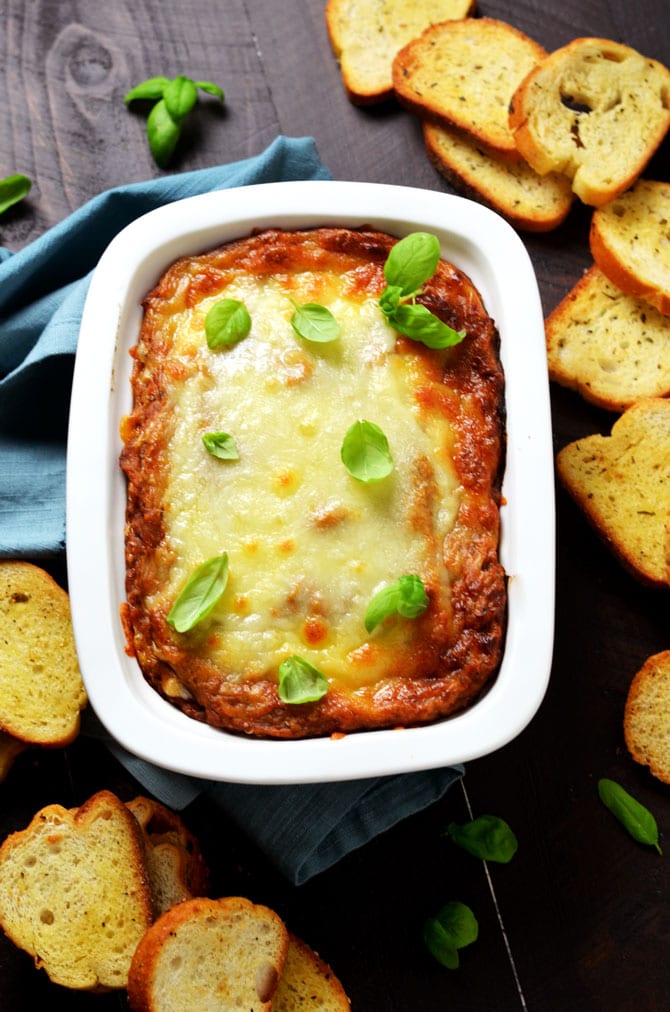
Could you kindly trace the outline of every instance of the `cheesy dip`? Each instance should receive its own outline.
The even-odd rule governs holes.
[[[398,332],[379,303],[386,286],[384,263],[398,239],[376,230],[328,227],[298,231],[266,230],[172,265],[145,299],[142,329],[133,352],[132,411],[122,424],[121,466],[127,478],[126,599],[122,614],[128,646],[154,690],[187,714],[214,726],[249,735],[294,738],[420,724],[450,715],[474,701],[499,668],[505,624],[505,575],[498,558],[500,481],[503,459],[503,380],[496,329],[469,278],[443,259],[414,301],[464,337],[451,347],[431,348]],[[213,594],[193,624],[174,622],[185,596],[198,599],[199,591]],[[210,325],[219,310],[245,322],[240,331],[218,343]],[[418,596],[414,606],[393,608],[400,587]],[[347,462],[347,448],[368,467],[371,473],[356,473]],[[313,314],[314,328],[295,325],[301,311]],[[370,621],[371,601],[391,603]],[[310,690],[290,691],[304,674]]]

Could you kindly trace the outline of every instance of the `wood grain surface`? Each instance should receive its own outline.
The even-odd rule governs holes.
[[[644,589],[622,570],[560,487],[557,491],[557,584],[555,652],[549,689],[537,715],[517,739],[496,753],[469,763],[463,785],[298,889],[285,882],[244,835],[207,804],[196,801],[183,816],[200,839],[213,871],[212,895],[241,894],[272,906],[333,965],[359,1012],[431,1012],[450,1008],[465,1012],[661,1012],[670,1008],[670,793],[627,755],[622,732],[623,705],[632,676],[650,654],[669,648],[668,593]],[[145,137],[145,113],[124,106],[125,92],[144,77],[182,74],[219,83],[226,93],[225,105],[204,98],[189,119],[169,172],[178,172],[236,160],[260,153],[277,135],[311,136],[335,178],[392,183],[452,192],[424,155],[419,122],[393,102],[376,109],[358,109],[346,99],[326,31],[323,0],[106,0],[0,0],[0,178],[21,171],[34,181],[30,197],[0,219],[0,244],[18,251],[103,189],[163,174],[150,158]],[[670,64],[670,8],[667,0],[519,0],[482,2],[477,13],[509,21],[551,50],[579,36],[592,35],[623,41],[649,56]],[[25,826],[38,808],[54,801],[73,807],[104,786],[129,799],[142,789],[95,741],[81,739],[64,751],[24,753],[0,788],[0,836]],[[0,1011],[32,1009],[126,1009],[124,994],[72,994],[51,984],[25,954],[0,937]],[[587,207],[576,206],[561,228],[542,236],[522,235],[537,273],[545,313],[554,307],[590,263]],[[420,935],[423,919],[452,897],[468,903],[480,919],[480,939],[463,954],[459,971],[444,970],[424,950]],[[443,830],[469,813],[498,813],[512,825],[521,844],[509,866],[482,865],[448,843]],[[666,857],[633,841],[597,800],[596,781],[604,775],[620,782],[656,814]],[[614,419],[564,389],[551,388],[554,449],[587,432],[608,432]],[[649,178],[670,179],[670,143],[667,139],[644,174]],[[47,563],[64,580],[62,558]]]

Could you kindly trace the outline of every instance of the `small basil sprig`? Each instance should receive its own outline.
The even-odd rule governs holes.
[[[26,197],[31,188],[31,181],[27,176],[20,174],[15,174],[0,180],[0,215]]]
[[[438,911],[436,915],[426,920],[423,929],[423,941],[436,960],[449,969],[456,969],[459,965],[459,957],[458,950],[474,942],[478,937],[478,923],[471,909],[460,901],[450,901]]]
[[[617,783],[604,777],[598,781],[598,793],[602,802],[624,827],[633,839],[643,844],[653,846],[661,855],[657,823],[651,812]]]
[[[291,324],[296,333],[304,339],[314,343],[328,343],[338,338],[341,332],[340,326],[330,310],[323,306],[316,303],[307,303],[302,305],[296,305],[295,310],[291,318]]]
[[[484,814],[464,824],[451,823],[448,827],[447,834],[455,843],[473,855],[486,861],[491,861],[501,863],[508,863],[515,854],[518,848],[517,838],[507,823],[497,816]]]
[[[358,480],[367,483],[377,482],[388,476],[394,468],[387,438],[382,430],[374,423],[364,420],[359,420],[350,427],[345,435],[341,448],[341,459],[349,473]]]
[[[186,632],[208,616],[224,592],[228,577],[228,556],[225,552],[218,556],[210,559],[198,566],[191,575],[176,599],[167,618],[168,623],[178,632]]]
[[[159,167],[164,168],[168,165],[180,136],[183,122],[197,102],[199,89],[212,96],[224,101],[224,93],[218,84],[206,81],[194,81],[184,75],[178,75],[172,79],[162,76],[158,76],[147,79],[131,89],[125,96],[126,105],[138,100],[148,100],[156,103],[150,111],[147,121],[147,136],[151,153]]]
[[[328,690],[328,683],[326,677],[315,667],[298,655],[292,655],[279,665],[279,680],[278,693],[281,700],[289,704],[299,704],[316,701],[324,696]]]
[[[387,284],[379,299],[380,308],[394,329],[412,339],[420,342],[433,349],[447,348],[459,343],[465,336],[465,330],[455,331],[432,313],[425,306],[416,303],[416,297],[421,294],[422,287],[436,271],[440,255],[440,246],[437,237],[429,233],[417,232],[408,235],[396,243],[390,251],[384,266],[384,274]]]
[[[414,574],[401,576],[395,583],[383,588],[373,596],[367,607],[364,621],[367,632],[371,633],[376,626],[391,614],[397,613],[406,618],[414,618],[423,613],[429,605],[429,599],[422,581],[420,577]]]
[[[203,434],[202,441],[206,449],[211,455],[220,459],[233,460],[239,459],[239,454],[234,439],[230,434],[223,432],[208,432]]]
[[[219,301],[212,306],[205,317],[205,332],[208,346],[212,349],[235,344],[246,337],[249,333],[251,328],[251,318],[243,302],[235,299],[227,298]]]

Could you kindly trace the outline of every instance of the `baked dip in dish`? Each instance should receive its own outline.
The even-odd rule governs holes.
[[[262,784],[347,779],[447,765],[492,751],[520,732],[540,705],[549,673],[553,627],[553,477],[542,313],[532,268],[517,234],[491,211],[458,197],[404,188],[352,183],[273,183],[196,197],[155,211],[123,230],[102,258],[90,286],[77,354],[68,453],[68,566],[75,635],[91,704],[111,734],[129,751],[166,767],[204,777]],[[405,288],[402,274],[417,257],[416,237],[430,238],[440,259]],[[420,306],[422,339],[403,323]],[[391,251],[410,248],[399,272]]]
[[[207,723],[242,733],[292,738],[423,723],[456,712],[472,701],[496,671],[501,657],[505,615],[505,576],[498,559],[499,501],[503,440],[503,380],[496,329],[470,279],[439,257],[439,242],[428,233],[413,233],[394,248],[393,236],[370,229],[326,228],[289,231],[270,229],[174,264],[144,301],[144,320],[134,355],[132,414],[122,423],[122,467],[128,479],[126,638],[150,683],[178,708]],[[412,274],[401,301],[385,280],[397,275]],[[401,305],[410,335],[397,331],[394,316]],[[375,609],[388,599],[392,611],[376,620]],[[413,276],[425,253],[429,263]]]

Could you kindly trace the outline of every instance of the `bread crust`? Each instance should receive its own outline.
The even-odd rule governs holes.
[[[428,158],[438,171],[461,193],[484,204],[504,217],[517,229],[534,233],[542,233],[558,227],[566,218],[573,204],[573,196],[569,181],[555,173],[541,177],[524,161],[502,162],[481,148],[464,133],[425,121],[422,128]]]
[[[592,265],[544,321],[550,379],[578,392],[584,399],[608,411],[623,412],[642,398],[670,396],[670,321],[649,304],[623,292],[607,278],[597,265]]]
[[[590,224],[589,241],[592,255],[603,273],[626,294],[643,299],[665,316],[670,316],[670,256],[668,252],[667,223],[670,212],[670,183],[641,178],[629,191],[594,211]]]
[[[399,52],[393,61],[393,86],[399,101],[412,112],[439,125],[460,130],[492,156],[505,161],[518,162],[521,157],[508,122],[509,103],[518,85],[530,70],[548,56],[544,48],[512,25],[492,18],[481,17],[447,21],[432,25]]]
[[[515,91],[510,105],[509,122],[518,150],[537,172],[559,171],[571,178],[574,191],[585,204],[598,207],[622,193],[638,178],[662,141],[670,125],[670,73],[664,65],[644,57],[632,48],[606,39],[585,37],[576,39],[552,53],[530,72]]]
[[[629,573],[646,586],[666,589],[670,584],[670,512],[668,492],[670,468],[670,399],[648,398],[636,402],[615,421],[609,436],[594,434],[568,444],[559,451],[556,461],[558,476],[584,513],[592,527]]]
[[[624,735],[627,748],[635,761],[648,768],[652,775],[664,783],[670,783],[670,651],[664,651],[649,657],[633,678],[628,691],[624,713]]]
[[[269,230],[174,265],[145,300],[145,314],[133,371],[134,408],[122,428],[124,445],[120,463],[128,481],[126,540],[127,604],[123,613],[128,643],[149,683],[174,705],[196,719],[247,735],[291,738],[424,723],[455,712],[472,702],[497,673],[504,636],[506,600],[505,576],[498,558],[500,490],[504,407],[497,332],[470,280],[443,260],[420,300],[452,327],[466,329],[468,337],[454,348],[438,354],[398,336],[395,353],[409,358],[417,372],[416,397],[419,410],[448,417],[454,444],[447,448],[460,483],[460,504],[450,533],[437,552],[429,587],[430,608],[406,626],[408,632],[393,654],[393,665],[380,680],[353,690],[337,682],[319,701],[291,706],[278,697],[276,670],[245,677],[217,668],[197,646],[198,638],[176,634],[166,621],[166,611],[149,606],[171,564],[172,549],[166,539],[164,499],[168,470],[164,461],[171,422],[169,341],[162,314],[176,291],[186,293],[179,305],[195,305],[205,294],[217,291],[227,271],[249,271],[254,277],[324,269],[346,272],[359,292],[379,296],[385,285],[383,265],[395,238],[371,229],[323,228],[292,232]],[[423,464],[413,473],[414,523],[430,537],[432,507],[426,506],[432,479]],[[379,649],[362,638],[359,657],[374,656]],[[449,585],[447,598],[439,590],[446,580]]]
[[[159,1012],[163,1008],[202,1007],[215,997],[224,1009],[242,1007],[253,1012],[269,1010],[287,955],[289,936],[284,923],[273,910],[242,897],[227,897],[219,899],[196,898],[177,904],[157,919],[140,940],[133,957],[128,976],[128,999],[133,1012]],[[178,969],[170,966],[170,958],[178,962]]]
[[[414,0],[327,0],[325,11],[325,22],[332,49],[340,65],[342,82],[348,98],[353,104],[364,107],[383,103],[393,98],[392,65],[396,53],[407,43],[431,24],[452,18],[464,18],[474,10],[475,0],[434,0],[428,5],[417,4]]]

